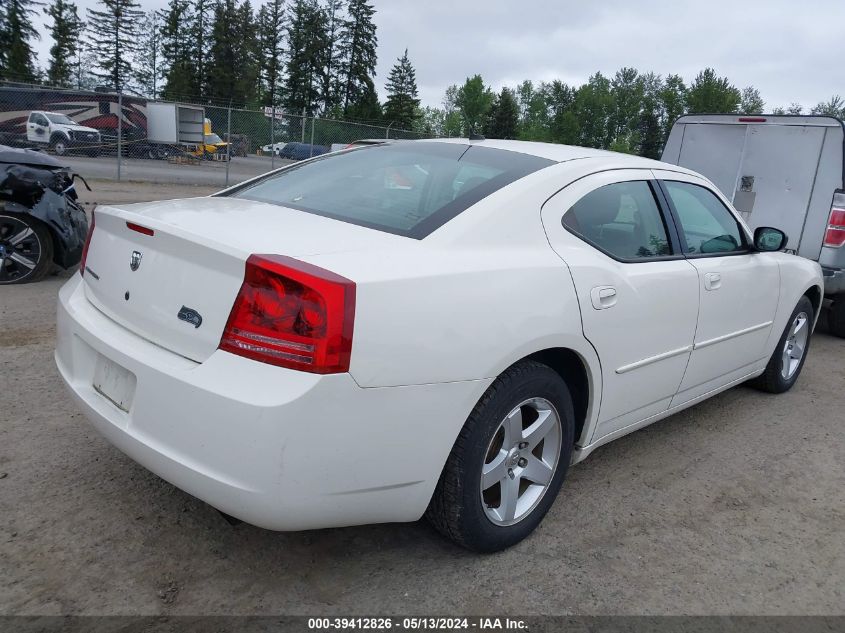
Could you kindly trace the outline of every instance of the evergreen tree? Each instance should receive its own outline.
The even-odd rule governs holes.
[[[285,84],[283,103],[286,109],[292,113],[298,113],[305,110],[307,115],[312,115],[318,110],[320,103],[320,90],[326,65],[327,42],[326,31],[326,15],[314,0],[296,0],[291,10],[291,16],[287,30],[289,54],[288,68]]]
[[[133,0],[99,0],[103,10],[88,9],[89,46],[96,57],[96,67],[95,76],[107,82],[110,87],[119,91],[131,86],[130,80],[133,75],[131,58],[137,47],[138,35],[138,25],[144,14],[139,8],[139,4]]]
[[[72,2],[65,0],[54,0],[43,12],[52,19],[49,31],[54,43],[50,50],[50,55],[47,71],[47,82],[52,85],[68,87],[74,85],[74,61],[77,57],[77,52],[80,46],[80,37],[84,25],[78,15],[77,6]]]
[[[218,26],[213,23],[213,16],[217,16],[217,6],[220,0],[189,0],[191,11],[187,30],[190,34],[191,49],[189,65],[192,73],[191,82],[193,86],[193,94],[197,97],[206,97],[209,86],[208,68],[213,29]],[[186,23],[182,23],[181,28],[186,29]]]
[[[28,82],[36,82],[39,74],[35,61],[35,55],[30,44],[31,39],[40,39],[40,35],[33,25],[31,17],[36,14],[35,6],[42,3],[33,0],[3,0],[0,16],[0,78]]]
[[[365,82],[361,92],[359,96],[355,102],[351,103],[347,112],[347,118],[357,121],[374,124],[383,122],[383,114],[381,105],[373,81],[368,77]]]
[[[373,79],[377,61],[377,42],[376,27],[373,21],[375,10],[369,0],[350,0],[348,7],[348,18],[344,23],[340,32],[340,42],[339,51],[345,63],[343,75],[343,108],[344,114],[348,114],[351,106],[361,99],[370,103],[368,107],[372,107],[372,99],[375,94]]]
[[[260,53],[259,57],[260,63],[259,71],[262,87],[261,104],[266,105],[272,105],[278,102],[280,83],[282,79],[285,26],[284,0],[271,0],[260,8],[258,16],[258,26]]]
[[[162,17],[159,11],[151,11],[146,14],[141,24],[139,35],[139,44],[137,52],[135,67],[135,77],[142,93],[154,100],[158,97],[160,79],[164,76],[162,64],[161,44],[162,38]]]
[[[253,106],[257,103],[260,92],[260,65],[261,51],[258,36],[258,26],[250,0],[245,0],[238,9],[237,14],[236,29],[241,35],[236,47],[236,67],[239,71],[237,86],[238,93],[241,97],[240,103]]]
[[[741,101],[741,93],[736,87],[732,85],[726,77],[718,77],[712,68],[708,68],[698,74],[687,92],[687,108],[689,113],[738,113]]]
[[[214,8],[211,33],[209,40],[209,52],[206,67],[206,85],[205,96],[218,102],[229,103],[240,107],[254,101],[257,82],[255,42],[256,44],[256,28],[250,3],[246,0],[242,5],[238,6],[234,0],[218,0]]]
[[[164,84],[160,94],[164,99],[178,100],[199,95],[200,91],[196,78],[194,59],[195,44],[193,40],[191,30],[185,27],[191,18],[189,0],[171,0],[163,14],[160,38],[161,52],[161,65],[164,71]]]
[[[391,70],[386,83],[387,98],[384,108],[384,116],[386,120],[395,122],[398,127],[405,129],[411,129],[417,116],[420,103],[415,76],[415,71],[408,57],[408,51],[406,48],[403,56],[399,58]]]
[[[339,39],[343,22],[343,14],[345,7],[345,0],[326,0],[326,4],[324,9],[326,25],[326,44],[325,59],[326,65],[322,77],[322,82],[320,88],[320,100],[324,114],[336,114],[341,102],[342,85],[340,52]]]
[[[516,139],[518,134],[519,114],[519,107],[516,99],[512,91],[505,87],[501,91],[494,101],[491,107],[487,127],[485,131],[485,135],[491,138],[500,139]]]

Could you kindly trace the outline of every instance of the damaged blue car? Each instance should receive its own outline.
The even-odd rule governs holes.
[[[88,228],[88,219],[78,200],[74,180],[82,178],[55,159],[37,151],[13,148],[0,145],[0,285],[33,282],[41,279],[57,267],[67,269],[79,264]]]

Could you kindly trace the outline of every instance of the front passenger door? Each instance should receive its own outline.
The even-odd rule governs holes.
[[[597,429],[592,437],[594,441],[663,412],[667,409],[680,384],[692,347],[698,311],[698,274],[678,250],[676,240],[659,207],[656,185],[649,170],[622,170],[600,173],[576,181],[551,198],[543,207],[542,218],[551,245],[568,266],[576,288],[584,334],[596,350],[601,362],[602,386]]]
[[[685,255],[698,272],[700,304],[694,347],[679,393],[671,403],[674,408],[731,382],[742,379],[752,372],[766,356],[766,347],[779,298],[780,276],[778,263],[769,254],[754,252],[749,237],[735,215],[706,183],[694,177],[666,172],[661,183],[673,213]]]

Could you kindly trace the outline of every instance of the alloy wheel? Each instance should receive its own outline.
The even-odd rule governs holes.
[[[551,402],[543,398],[532,398],[524,401],[511,410],[496,430],[486,452],[482,468],[480,490],[482,504],[487,518],[496,525],[505,526],[516,524],[530,514],[540,501],[549,487],[557,469],[561,451],[562,426],[559,414]]]
[[[39,237],[33,229],[21,220],[4,215],[0,220],[0,283],[7,283],[21,280],[31,274],[35,269],[41,257],[42,247]]]
[[[809,318],[806,312],[800,312],[792,322],[783,348],[782,355],[781,375],[786,380],[791,379],[798,369],[804,356],[809,335]]]

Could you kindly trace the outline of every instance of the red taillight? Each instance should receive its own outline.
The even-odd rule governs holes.
[[[831,247],[842,247],[845,243],[845,192],[836,192],[834,196],[824,241],[824,246]]]
[[[150,236],[154,236],[154,230],[144,226],[127,221],[126,225],[129,229],[142,234]]]
[[[91,221],[89,225],[88,231],[82,252],[79,269],[82,276],[84,276],[88,252],[92,236],[95,226],[95,213],[92,211]]]
[[[845,209],[841,209],[833,208],[830,215],[829,222],[824,241],[824,246],[837,247],[845,246]]]
[[[345,372],[349,370],[354,319],[356,288],[354,282],[322,268],[281,255],[251,255],[246,262],[245,277],[225,327],[219,349],[270,364],[321,374]]]

